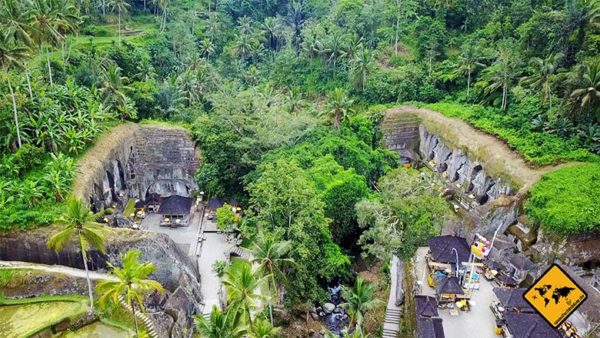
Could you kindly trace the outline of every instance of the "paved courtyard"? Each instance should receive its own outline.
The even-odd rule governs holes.
[[[439,315],[442,320],[445,336],[447,338],[497,338],[502,337],[494,333],[495,323],[495,318],[489,307],[494,297],[492,284],[484,278],[481,278],[479,290],[474,290],[471,298],[472,304],[470,312],[459,311],[459,316],[454,316],[450,315],[450,310],[446,309],[438,309]],[[420,283],[421,294],[435,297],[435,290],[427,285],[427,270],[425,256],[428,251],[428,247],[422,247],[417,250],[415,265],[416,278]]]
[[[214,305],[219,306],[219,291],[221,287],[220,279],[212,270],[212,266],[216,261],[228,259],[230,247],[223,235],[216,232],[216,222],[205,219],[201,221],[202,216],[200,212],[195,212],[190,219],[189,226],[176,228],[160,227],[160,222],[161,216],[157,214],[148,214],[141,224],[141,229],[166,234],[185,252],[193,259],[197,259],[201,283],[201,290],[205,306],[204,313],[209,313]],[[201,234],[206,239],[200,242],[198,238]]]

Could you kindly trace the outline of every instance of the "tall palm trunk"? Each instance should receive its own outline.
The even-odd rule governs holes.
[[[28,69],[28,65],[26,63],[25,66],[25,72],[26,80],[28,91],[29,96],[32,101],[33,99],[33,97],[31,84],[30,77]]]
[[[400,0],[396,0],[397,8],[398,12],[396,13],[397,17],[396,16],[395,39],[395,54],[397,57],[399,50],[398,51],[399,32],[400,12]]]
[[[8,79],[8,83],[11,96],[12,100],[14,117],[15,124],[17,135],[17,140],[18,146],[19,148],[23,145],[22,144],[20,133],[20,129],[19,124],[17,111],[16,100],[15,95],[10,78],[9,76]]]
[[[118,11],[118,27],[119,31],[118,38],[118,43],[120,47],[121,45],[121,9],[119,6]]]
[[[49,49],[50,48],[46,47],[46,58],[48,71],[50,86],[53,86],[53,79],[51,66],[50,61]]]
[[[130,305],[132,309],[133,318],[134,320],[135,334],[136,338],[140,336],[139,335],[137,319],[135,306],[135,302],[131,302]]]
[[[469,96],[470,92],[471,77],[471,73],[470,64],[468,67],[468,71],[467,88],[467,99],[469,99],[470,95]]]
[[[92,315],[94,310],[93,294],[90,276],[89,275],[89,271],[87,263],[87,259],[85,251],[83,247],[83,244],[80,239],[81,250],[82,252],[82,258],[84,265],[85,270],[89,296],[90,305],[89,314]]]

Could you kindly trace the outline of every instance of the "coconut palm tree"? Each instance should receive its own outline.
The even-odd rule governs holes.
[[[91,281],[89,276],[87,252],[93,248],[103,253],[105,252],[104,241],[104,226],[94,221],[99,215],[94,215],[83,201],[74,197],[70,197],[67,201],[65,211],[57,222],[64,228],[52,236],[48,241],[47,246],[57,252],[61,251],[74,237],[80,247],[83,262],[86,273],[90,303],[89,313],[92,314],[94,309],[93,296]]]
[[[354,101],[349,98],[345,90],[341,88],[337,88],[328,94],[328,99],[326,113],[332,117],[333,125],[335,129],[339,129],[341,122],[345,120],[349,119],[349,114],[353,112],[351,107]]]
[[[282,329],[278,327],[273,327],[272,323],[267,320],[257,318],[253,324],[250,328],[248,333],[251,338],[274,338],[279,337],[279,331]]]
[[[109,267],[112,269],[111,274],[117,277],[117,280],[103,280],[98,283],[96,290],[100,297],[99,301],[101,306],[105,305],[108,299],[114,304],[118,304],[119,298],[124,296],[128,305],[131,309],[134,321],[136,336],[137,337],[139,333],[136,314],[136,308],[145,313],[144,302],[144,297],[153,292],[164,292],[162,285],[157,281],[146,279],[157,270],[153,263],[148,262],[142,263],[138,261],[142,251],[136,250],[130,250],[124,255],[120,253],[120,259],[122,263],[122,267],[118,267],[108,262]]]
[[[116,64],[110,64],[109,66],[103,69],[102,74],[103,79],[101,84],[100,93],[103,97],[103,103],[113,111],[118,111],[121,106],[125,105],[128,100],[127,93],[133,90],[132,88],[126,85],[128,78],[121,76],[121,70]]]
[[[501,109],[506,110],[508,106],[508,97],[510,88],[514,85],[515,80],[519,74],[518,67],[518,59],[515,54],[515,45],[508,40],[500,41],[497,53],[497,58],[493,65],[487,68],[485,71],[489,78],[490,83],[485,89],[485,93],[489,95],[495,92],[499,89],[501,90]]]
[[[374,58],[372,52],[365,48],[360,45],[360,51],[356,55],[352,62],[352,69],[353,81],[355,85],[360,87],[363,92],[365,91],[365,87],[367,82],[367,78],[371,70],[373,64]]]
[[[540,90],[540,96],[542,104],[548,102],[549,106],[549,109],[552,109],[552,87],[551,82],[554,75],[564,71],[563,69],[559,68],[559,64],[564,55],[561,53],[551,55],[544,59],[533,57],[530,61],[530,65],[533,69],[533,74],[521,78],[520,82],[531,87],[533,90]]]
[[[113,12],[116,11],[118,14],[118,43],[120,47],[121,45],[121,20],[122,16],[124,16],[128,14],[129,9],[131,6],[127,1],[123,0],[110,0],[108,5],[112,8]]]
[[[369,283],[365,283],[361,277],[357,277],[353,288],[344,287],[342,291],[342,297],[346,301],[340,305],[349,312],[351,324],[355,324],[358,326],[362,326],[364,315],[366,312],[374,309],[383,304],[381,300],[375,298],[373,285]]]
[[[16,0],[3,0],[0,4],[0,25],[6,34],[12,35],[13,40],[29,47],[33,47],[35,44],[30,34],[31,28],[29,24],[29,19],[24,7],[24,3]],[[31,87],[31,84],[27,62],[23,59],[23,66],[27,82],[28,92],[31,99],[33,99],[33,95]]]
[[[583,66],[583,74],[581,80],[581,84],[579,87],[572,91],[570,97],[579,103],[580,108],[591,107],[600,101],[600,62],[594,62],[596,63],[588,64]]]
[[[270,324],[273,325],[272,302],[273,295],[279,290],[278,286],[286,280],[286,276],[284,270],[291,265],[295,264],[294,260],[289,257],[292,247],[292,241],[279,240],[281,236],[268,234],[261,231],[254,242],[251,250],[254,258],[253,262],[257,264],[260,270],[265,275],[270,276],[268,286],[270,296],[269,299],[269,308]]]
[[[232,312],[235,311],[237,323],[241,325],[247,324],[252,327],[252,318],[251,311],[257,307],[260,300],[265,298],[257,292],[269,276],[262,276],[259,270],[254,271],[248,261],[240,261],[240,262],[229,266],[226,270],[222,282],[226,289],[228,302]]]
[[[235,316],[232,311],[223,312],[214,304],[209,318],[205,318],[204,316],[196,316],[194,319],[198,330],[202,337],[211,338],[240,338],[245,336],[247,332],[247,327],[245,326],[236,325],[235,320]]]
[[[483,67],[486,65],[481,62],[481,57],[478,53],[475,47],[471,44],[467,44],[467,45],[463,47],[463,51],[458,60],[458,67],[456,70],[457,75],[467,75],[467,100],[470,95],[470,89],[472,81],[472,76],[475,71],[478,67]]]
[[[44,44],[55,46],[64,38],[59,29],[63,25],[60,21],[59,15],[56,4],[56,0],[32,0],[28,10],[29,19],[31,30],[31,36],[38,48],[41,55]],[[53,82],[52,71],[50,63],[49,48],[46,46],[46,58],[50,85],[53,86]]]
[[[210,59],[210,56],[215,53],[215,48],[213,43],[210,39],[206,38],[205,38],[200,41],[198,48],[199,48],[199,52],[201,56],[207,58],[205,59]]]
[[[7,82],[12,101],[13,113],[17,138],[17,144],[19,148],[22,146],[22,142],[20,130],[15,93],[12,84],[11,75],[7,72],[12,68],[24,68],[22,60],[28,56],[29,49],[25,46],[16,44],[13,37],[5,32],[0,32],[0,68]]]

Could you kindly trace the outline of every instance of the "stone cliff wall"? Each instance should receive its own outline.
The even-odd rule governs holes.
[[[519,193],[519,188],[509,179],[495,173],[484,159],[477,157],[476,152],[465,147],[459,147],[441,136],[430,131],[425,123],[417,116],[409,113],[387,116],[383,122],[384,140],[388,148],[399,152],[401,156],[408,154],[415,154],[413,161],[425,166],[438,173],[445,181],[447,190],[445,194],[453,196],[453,203],[460,206],[457,210],[459,217],[457,222],[446,226],[444,233],[461,235],[471,240],[476,232],[490,239],[497,233],[495,247],[504,252],[509,252],[516,248],[518,244],[513,237],[505,234],[510,227],[518,225],[521,206],[521,197]]]
[[[107,235],[106,255],[94,250],[89,253],[88,265],[91,270],[106,271],[108,261],[117,266],[121,262],[119,254],[129,250],[140,250],[142,254],[139,260],[152,262],[158,270],[149,277],[160,282],[167,291],[166,299],[163,303],[161,312],[176,314],[174,323],[161,328],[162,331],[175,333],[172,337],[184,337],[183,332],[187,332],[193,324],[191,315],[200,312],[202,307],[202,299],[199,276],[196,266],[188,256],[180,251],[177,246],[167,235],[156,233],[123,229],[115,229]],[[52,232],[48,229],[37,229],[36,231],[7,234],[0,238],[0,260],[13,261],[19,261],[52,265],[57,264],[80,269],[84,268],[79,248],[74,242],[66,246],[61,252],[57,253],[47,248],[47,241]],[[80,283],[65,282],[64,284],[54,284],[52,291],[37,287],[48,294],[80,293],[87,294],[87,289],[80,290]],[[49,288],[52,284],[46,284]]]
[[[112,207],[123,207],[128,198],[138,198],[144,200],[149,193],[158,193],[164,197],[174,194],[189,196],[196,187],[194,175],[199,163],[197,153],[193,142],[186,129],[160,125],[144,125],[128,124],[116,128],[99,141],[78,163],[81,173],[74,184],[74,194],[86,200],[97,211]]]

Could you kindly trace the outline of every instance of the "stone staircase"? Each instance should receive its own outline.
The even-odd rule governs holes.
[[[253,257],[251,253],[246,249],[242,248],[238,246],[232,246],[230,250],[231,254],[235,254],[235,255],[240,257],[249,261],[252,261]]]
[[[402,313],[403,312],[399,309],[388,308],[386,311],[382,335],[383,338],[396,338],[398,334],[399,330]]]
[[[382,337],[385,338],[395,338],[398,336],[402,314],[402,308],[396,305],[398,287],[402,286],[402,274],[399,270],[401,265],[397,257],[393,256],[390,268],[390,283],[391,287],[385,315]]]
[[[135,314],[138,320],[140,320],[146,327],[148,329],[148,333],[149,337],[154,338],[160,338],[156,331],[156,329],[152,320],[145,314],[139,311],[135,311]],[[125,301],[124,297],[120,296],[119,301],[120,305],[124,307],[128,312],[133,313],[131,306]]]

